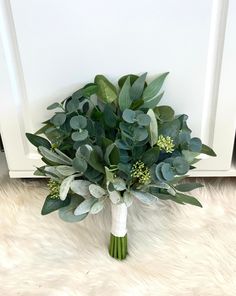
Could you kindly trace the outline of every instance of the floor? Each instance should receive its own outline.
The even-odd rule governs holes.
[[[109,257],[107,250],[110,227],[110,211],[109,206],[102,213],[89,217],[81,223],[69,224],[61,221],[56,213],[46,216],[41,216],[40,211],[47,192],[45,181],[35,180],[10,180],[7,176],[2,153],[0,157],[0,296],[94,296],[98,295],[129,296],[133,295],[138,296],[235,296],[236,286],[236,182],[235,178],[201,180],[206,186],[194,192],[203,205],[203,209],[191,206],[182,206],[166,201],[158,201],[154,206],[145,206],[137,202],[129,209],[128,226],[129,255],[125,261],[119,262]]]

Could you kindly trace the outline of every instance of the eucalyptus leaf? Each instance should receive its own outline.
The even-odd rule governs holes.
[[[189,146],[189,150],[190,150],[194,152],[199,152],[199,154],[202,148],[202,143],[200,139],[196,137],[194,139],[193,137],[190,141]]]
[[[150,115],[144,114],[139,114],[137,117],[137,123],[141,126],[149,126],[149,125],[151,121],[150,117],[148,116]]]
[[[87,139],[88,135],[88,131],[86,130],[80,130],[82,131],[77,131],[72,133],[71,137],[73,141],[85,141],[83,140]]]
[[[60,126],[63,125],[66,119],[66,114],[64,113],[58,113],[54,115],[50,121],[50,122],[56,126]]]
[[[165,179],[165,180],[170,181],[174,179],[174,172],[170,164],[168,163],[164,163],[161,168],[161,170],[162,174]]]
[[[174,119],[174,110],[169,106],[159,106],[154,109],[154,111],[156,116],[159,120],[164,122],[166,121],[170,121]]]
[[[81,115],[77,115],[73,117],[70,120],[70,125],[72,129],[77,130],[86,128],[87,124],[87,120],[86,117],[85,117]]]
[[[185,158],[181,157],[176,157],[173,161],[173,166],[174,166],[176,170],[179,175],[183,175],[187,173],[189,169],[189,165],[187,161],[186,162]]]
[[[136,120],[136,115],[135,111],[134,111],[130,109],[125,109],[122,115],[122,117],[124,120],[125,121],[128,123],[134,123]]]
[[[52,110],[57,108],[61,108],[62,107],[60,103],[56,102],[52,104],[47,107],[47,110]]]

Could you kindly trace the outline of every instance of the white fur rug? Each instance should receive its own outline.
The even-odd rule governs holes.
[[[149,207],[136,203],[129,211],[128,227],[129,231],[129,255],[126,261],[119,262],[109,257],[107,250],[110,226],[110,216],[109,209],[95,216],[91,216],[79,224],[68,224],[60,220],[56,213],[42,217],[40,212],[46,191],[44,181],[28,181],[12,180],[2,178],[0,188],[0,296],[94,296],[98,295],[105,296],[142,296],[146,295],[171,296],[236,296],[236,184],[235,179],[214,179],[206,181],[206,188],[195,191],[195,195],[199,197],[203,205],[203,209],[191,206],[183,206],[168,202],[160,201],[155,206]]]

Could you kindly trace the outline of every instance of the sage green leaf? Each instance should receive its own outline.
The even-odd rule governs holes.
[[[108,165],[115,165],[119,163],[120,158],[119,151],[116,145],[114,144],[116,143],[113,143],[111,144],[107,147],[105,152],[104,159]]]
[[[84,97],[89,97],[94,94],[98,91],[98,87],[97,85],[93,83],[91,83],[87,84],[87,85],[83,87],[82,92]]]
[[[155,97],[156,97],[162,86],[166,77],[169,73],[170,72],[167,72],[162,74],[150,83],[145,89],[143,95],[144,102],[149,101]]]
[[[86,130],[80,130],[82,131],[77,131],[72,133],[71,137],[73,141],[85,141],[83,140],[87,139],[88,135],[88,131]]]
[[[76,100],[77,99],[81,99],[83,96],[83,89],[80,89],[78,90],[72,94],[72,99]]]
[[[115,204],[119,203],[121,199],[121,197],[120,193],[114,190],[115,191],[109,191],[109,197],[112,203]]]
[[[61,108],[62,107],[60,103],[56,102],[52,104],[47,107],[47,110],[52,110],[57,108]]]
[[[95,83],[96,83],[98,87],[97,91],[97,95],[99,96],[101,100],[105,101],[107,103],[111,103],[117,99],[117,91],[115,87],[105,76],[101,75],[97,75],[95,78]]]
[[[87,121],[86,117],[85,117],[81,115],[79,115],[72,117],[70,120],[70,124],[71,128],[75,130],[82,129],[86,128],[87,124]]]
[[[74,215],[78,216],[79,215],[81,215],[87,213],[91,210],[91,208],[93,205],[97,200],[96,198],[92,197],[87,199],[86,199],[80,203],[76,209],[75,208]]]
[[[175,114],[173,109],[169,106],[159,106],[154,109],[154,111],[156,116],[159,120],[163,122],[170,121],[174,119],[174,114]]]
[[[194,152],[186,150],[182,150],[182,154],[187,161],[187,162],[191,164],[192,162],[199,154],[198,152]]]
[[[164,163],[162,162],[158,164],[155,168],[155,174],[158,180],[162,182],[163,181],[165,182],[166,181],[162,173],[162,170],[161,170]]]
[[[146,166],[150,167],[155,163],[158,161],[160,152],[159,148],[157,147],[158,146],[154,147],[150,149],[145,151],[142,157],[142,160]]]
[[[142,108],[150,108],[152,109],[157,106],[157,105],[160,101],[164,94],[164,92],[163,92],[159,95],[158,95],[155,97],[148,99],[144,100],[144,105],[143,103]]]
[[[176,170],[179,175],[183,175],[187,173],[189,170],[189,165],[187,161],[183,157],[179,156],[179,157],[174,158],[173,162],[173,166],[174,166]]]
[[[165,179],[165,180],[170,181],[174,179],[174,172],[170,164],[168,163],[164,163],[161,168],[161,170],[162,174]]]
[[[138,127],[134,129],[133,138],[134,141],[136,141],[140,142],[144,140],[148,137],[148,133],[146,129],[147,128],[145,128]]]
[[[136,114],[133,110],[129,109],[125,109],[123,112],[122,117],[124,120],[125,121],[129,123],[134,123],[136,120]]]
[[[56,126],[60,126],[63,125],[66,119],[66,114],[64,113],[58,113],[54,115],[50,121],[50,122]]]
[[[183,184],[179,184],[175,186],[175,189],[182,192],[186,192],[194,190],[194,189],[204,187],[202,184],[198,183],[185,183]]]
[[[196,137],[195,137],[191,139],[189,145],[189,150],[190,150],[194,152],[200,152],[202,148],[202,143],[200,139]]]
[[[124,84],[128,77],[130,78],[130,84],[133,85],[133,83],[140,77],[138,76],[133,74],[129,74],[124,76],[123,76],[118,80],[118,84],[120,88],[122,88]]]
[[[50,196],[51,195],[47,196],[43,205],[41,212],[42,215],[46,215],[61,208],[66,206],[70,203],[71,199],[69,195],[64,201],[63,201],[59,199],[55,198],[51,198]]]
[[[90,211],[91,214],[96,214],[100,212],[102,210],[103,210],[105,203],[104,205],[104,201],[100,200],[102,201],[98,201],[93,204]]]
[[[79,157],[75,157],[72,162],[72,165],[75,170],[80,172],[83,173],[87,170],[87,164],[86,160],[82,159],[84,158]]]
[[[58,166],[57,165],[56,169],[60,174],[64,176],[68,176],[74,174],[76,172],[74,168],[70,166],[62,165]]]
[[[76,209],[79,205],[81,203],[84,201],[84,198],[80,196],[76,195],[73,195],[71,199],[71,201],[69,205],[60,209],[59,210],[59,217],[63,220],[67,222],[73,223],[74,222],[78,222],[86,218],[88,214],[89,213],[87,213],[80,215],[74,215],[75,208]]]
[[[71,113],[77,111],[79,109],[80,103],[79,99],[77,98],[73,98],[69,100],[66,104],[66,110]]]
[[[45,147],[49,149],[51,148],[51,146],[50,142],[46,139],[42,137],[38,136],[34,134],[28,133],[26,133],[26,136],[30,143],[37,147],[41,146]]]
[[[132,102],[130,98],[130,87],[131,89],[130,81],[130,77],[128,77],[125,82],[123,86],[120,91],[118,99],[119,105],[121,111],[125,111],[124,110],[129,108]]]
[[[51,161],[58,164],[65,164],[67,165],[72,163],[70,162],[54,152],[42,146],[39,146],[38,148],[41,155],[43,156],[50,161]]]
[[[60,186],[60,198],[61,200],[65,200],[69,191],[71,184],[75,177],[74,175],[70,176],[69,176],[65,178],[62,182]]]
[[[150,117],[148,116],[150,115],[144,114],[139,114],[137,117],[137,123],[141,126],[149,126],[149,125],[151,121]]]
[[[118,177],[116,177],[113,181],[112,183],[115,190],[120,191],[122,191],[126,189],[126,183],[122,178]]]
[[[75,180],[71,182],[70,189],[75,193],[84,197],[90,196],[89,187],[91,184],[92,183],[86,180]]]
[[[89,191],[91,195],[97,199],[101,198],[102,197],[106,194],[106,191],[100,186],[95,184],[91,184],[90,186],[89,184]]]
[[[211,156],[215,157],[216,155],[217,157],[216,153],[212,150],[214,149],[212,149],[208,146],[204,144],[202,144],[201,153]]]
[[[60,158],[64,160],[64,162],[68,163],[66,164],[71,164],[72,163],[72,159],[69,157],[64,153],[58,149],[57,148],[55,149],[56,153],[60,156]]]
[[[126,204],[127,208],[131,206],[133,202],[133,196],[130,192],[126,191],[125,191],[123,195],[124,203]]]
[[[142,202],[146,204],[150,204],[153,203],[156,199],[157,198],[153,195],[147,192],[139,191],[132,190],[130,191],[133,196]]]
[[[158,138],[158,126],[157,121],[155,115],[155,114],[152,109],[149,109],[147,113],[147,114],[150,118],[151,122],[150,123],[149,130],[150,140],[150,144],[153,148],[154,145],[156,145]]]
[[[178,201],[185,204],[189,204],[194,205],[200,207],[202,207],[201,203],[194,197],[180,193],[177,193],[176,196],[177,197],[172,199],[175,201]]]
[[[130,92],[130,97],[132,101],[140,99],[142,96],[143,90],[144,90],[146,75],[147,77],[147,73],[145,73],[143,74],[135,80],[131,87]]]
[[[107,126],[112,128],[116,127],[118,119],[118,118],[114,112],[111,106],[112,105],[106,104],[104,109],[103,116],[105,122]]]

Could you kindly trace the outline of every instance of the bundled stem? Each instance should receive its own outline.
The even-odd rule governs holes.
[[[121,260],[125,259],[128,253],[127,250],[127,234],[123,237],[119,237],[115,236],[111,233],[110,237],[110,241],[109,252],[110,256],[116,259]]]

